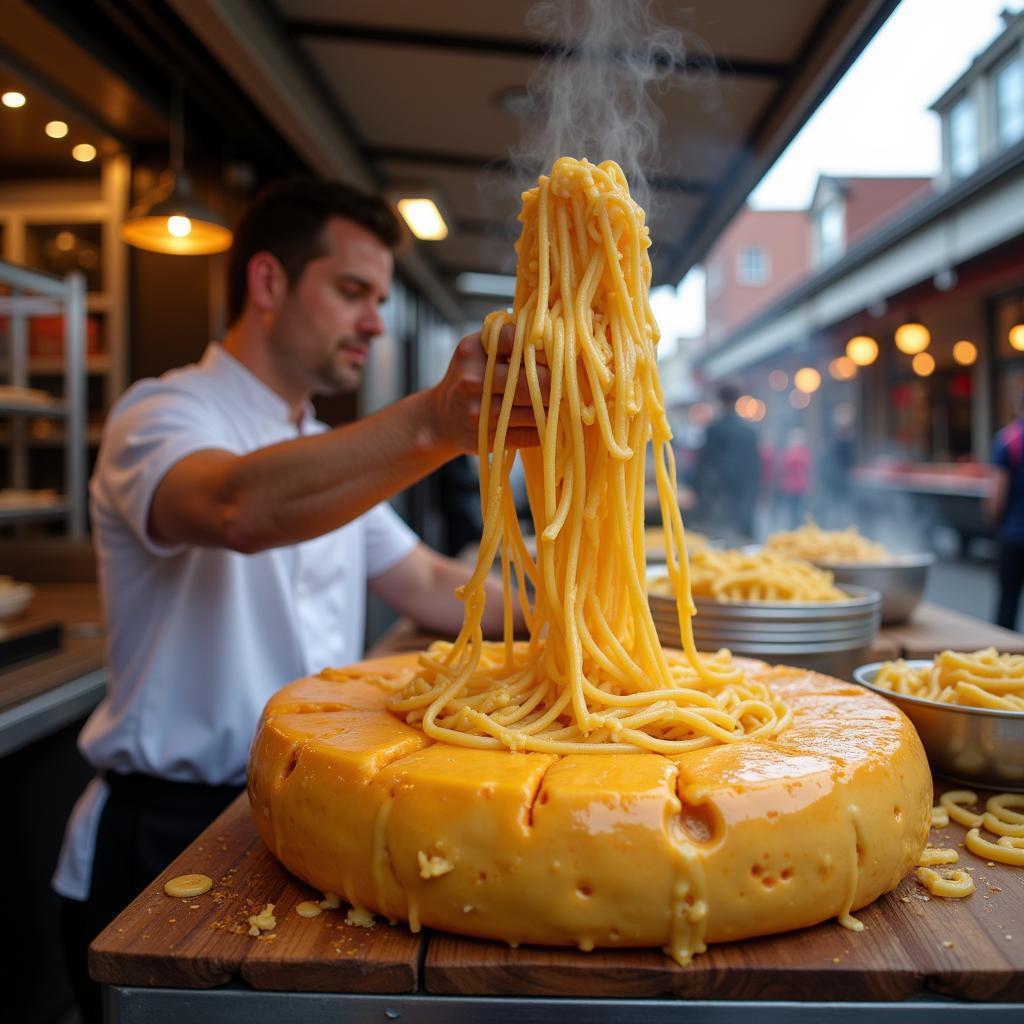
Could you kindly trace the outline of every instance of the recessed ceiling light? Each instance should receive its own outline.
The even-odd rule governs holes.
[[[62,139],[68,135],[69,129],[66,122],[59,120],[53,120],[46,123],[44,130],[46,135],[53,139]]]
[[[463,294],[493,297],[514,297],[515,291],[516,279],[514,275],[491,274],[474,272],[465,272],[457,275],[455,281],[457,290]]]
[[[26,102],[26,98],[23,93],[16,91],[6,91],[0,97],[0,101],[6,106],[10,108],[19,108],[25,106]]]
[[[79,143],[72,148],[72,155],[74,159],[80,162],[90,162],[95,158],[97,152],[95,147],[88,143]]]
[[[447,237],[448,229],[444,219],[437,205],[432,199],[424,197],[410,197],[397,200],[397,208],[415,237],[422,240],[442,240]]]

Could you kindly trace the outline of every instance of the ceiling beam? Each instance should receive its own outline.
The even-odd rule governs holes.
[[[380,193],[378,176],[313,78],[274,19],[261,3],[240,3],[233,0],[168,0],[169,4],[262,111],[301,158],[316,174],[345,181],[372,193]],[[408,278],[428,297],[449,321],[461,324],[465,317],[458,301],[421,251],[414,246],[398,254],[397,262]]]
[[[385,147],[367,147],[367,156],[378,162],[395,162],[418,163],[434,166],[508,174],[530,169],[517,164],[507,157],[495,158],[469,154],[391,146]],[[680,193],[705,194],[710,186],[703,182],[664,175],[653,174],[647,177],[648,186],[657,191]],[[533,169],[532,174],[539,173],[539,167]]]
[[[292,35],[306,39],[328,39],[343,42],[354,42],[433,49],[454,50],[479,54],[515,56],[536,59],[548,56],[577,59],[586,54],[585,48],[560,41],[524,39],[520,38],[410,29],[301,18],[287,18],[282,21],[283,27]],[[786,63],[702,54],[671,59],[663,58],[655,60],[659,67],[671,67],[676,73],[689,74],[698,73],[776,79],[784,78],[790,70]],[[608,61],[621,60],[629,56],[629,50],[611,47],[603,54]]]

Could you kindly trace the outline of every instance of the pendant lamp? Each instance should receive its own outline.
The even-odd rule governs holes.
[[[134,247],[158,253],[186,255],[204,255],[222,252],[231,246],[233,234],[213,212],[193,196],[190,178],[184,171],[184,125],[182,88],[179,82],[175,90],[172,113],[170,147],[171,167],[162,174],[158,191],[132,209],[120,229],[121,240]]]

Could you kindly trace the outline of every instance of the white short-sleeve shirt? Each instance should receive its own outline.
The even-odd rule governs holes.
[[[140,772],[174,780],[220,784],[243,784],[250,741],[263,706],[274,691],[296,678],[359,659],[363,650],[366,580],[394,566],[414,548],[418,539],[389,506],[381,504],[344,527],[310,541],[248,555],[214,547],[158,546],[147,534],[149,508],[156,487],[174,463],[201,449],[219,449],[238,454],[328,429],[308,412],[297,427],[287,403],[218,345],[211,344],[199,364],[137,383],[119,400],[110,414],[90,488],[92,518],[108,632],[109,691],[84,726],[78,742],[83,755],[100,771]],[[57,892],[74,899],[87,899],[96,830],[108,790],[99,777],[88,787],[72,813],[54,881]]]

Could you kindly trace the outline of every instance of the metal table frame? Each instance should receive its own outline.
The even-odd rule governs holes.
[[[390,1020],[411,1024],[525,1024],[569,1024],[576,1021],[591,1024],[670,1024],[730,1024],[734,1023],[783,1024],[828,1020],[828,1024],[859,1024],[894,1021],[900,1024],[933,1024],[983,1016],[986,1021],[1019,1021],[1024,1019],[1024,1003],[972,1003],[935,996],[895,1003],[864,1002],[714,1001],[651,999],[523,998],[431,995],[427,994],[373,995],[257,991],[239,983],[207,990],[125,987],[105,987],[104,1013],[107,1024],[178,1024],[182,1022],[272,1024],[293,1020],[311,1024],[387,1024]]]

